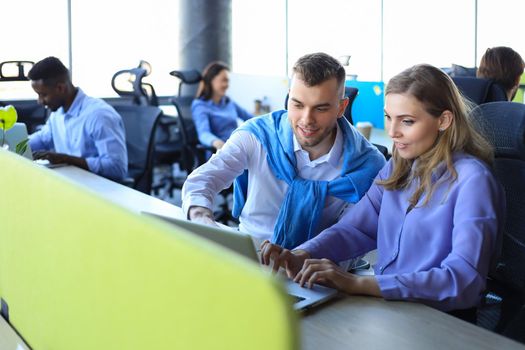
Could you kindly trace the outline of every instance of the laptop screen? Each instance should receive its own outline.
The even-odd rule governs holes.
[[[17,153],[17,146],[22,146],[24,141],[28,140],[28,133],[26,125],[23,123],[15,123],[12,128],[11,128],[5,132],[5,137],[4,144],[7,144],[9,151]],[[33,159],[31,149],[28,142],[26,145],[25,151],[20,153],[25,157],[31,160]]]

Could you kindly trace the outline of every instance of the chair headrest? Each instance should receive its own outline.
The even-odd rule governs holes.
[[[200,72],[196,70],[175,70],[170,72],[170,75],[176,77],[186,84],[194,84],[198,83],[202,79],[201,76]]]
[[[28,81],[27,73],[32,67],[34,65],[34,61],[6,61],[0,63],[0,81]]]
[[[506,101],[507,99],[504,90],[490,79],[471,77],[453,77],[452,79],[462,94],[478,105],[489,102],[502,101]]]
[[[148,73],[145,69],[141,68],[133,68],[117,71],[113,76],[111,80],[111,85],[115,92],[121,96],[141,96],[143,93],[141,86],[142,86],[142,80]],[[125,85],[121,85],[124,81]]]
[[[503,158],[509,158],[525,160],[525,105],[520,103],[506,102],[493,102],[480,105],[473,110],[473,120],[478,129],[494,147],[496,157]]]

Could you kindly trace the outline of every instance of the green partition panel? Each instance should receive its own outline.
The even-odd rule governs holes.
[[[99,349],[294,349],[298,347],[297,318],[281,284],[255,264],[214,244],[153,219],[135,214],[108,202],[62,178],[49,169],[39,167],[16,155],[0,150],[0,226],[0,296],[9,306],[10,323],[35,350]]]

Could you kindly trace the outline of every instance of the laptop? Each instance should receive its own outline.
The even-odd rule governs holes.
[[[15,123],[10,129],[5,132],[5,138],[4,142],[9,146],[9,150],[16,153],[16,146],[21,142],[28,139],[28,133],[26,125],[23,123]],[[29,143],[27,143],[27,147],[25,152],[21,155],[33,161],[32,152]]]
[[[141,212],[144,214],[158,218],[176,226],[182,228],[199,236],[205,238],[234,251],[259,264],[260,264],[259,256],[253,243],[251,236],[233,229],[225,229],[201,224],[186,220],[169,217],[149,212]],[[316,284],[313,285],[312,289],[304,288],[287,278],[283,280],[288,293],[294,298],[295,302],[293,306],[296,311],[305,310],[320,304],[336,296],[338,292],[337,290]]]
[[[5,143],[9,145],[9,151],[16,153],[16,147],[23,141],[28,139],[28,133],[26,125],[23,123],[15,123],[10,129],[5,132]],[[31,148],[29,143],[27,143],[26,148],[22,156],[30,160],[32,160],[37,164],[50,168],[62,167],[68,165],[63,163],[57,163],[53,164],[48,161],[49,160],[41,159],[34,160]]]

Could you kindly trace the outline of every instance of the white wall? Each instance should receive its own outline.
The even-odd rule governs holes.
[[[283,76],[282,77],[274,76],[264,76],[230,73],[230,85],[227,94],[231,98],[241,106],[250,112],[254,112],[254,100],[261,99],[266,96],[270,105],[270,110],[283,109],[286,96],[288,92],[288,78]]]

